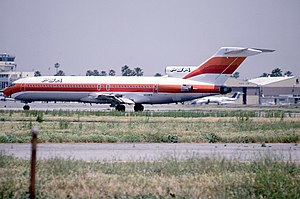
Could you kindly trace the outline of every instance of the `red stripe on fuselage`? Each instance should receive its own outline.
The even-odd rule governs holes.
[[[45,92],[49,91],[54,92],[122,92],[134,92],[146,93],[148,92],[171,93],[185,93],[181,91],[181,85],[169,85],[159,84],[155,85],[151,84],[79,84],[81,83],[76,84],[54,83],[27,83],[25,84],[16,84],[13,86],[4,89],[4,93],[7,97],[15,93],[28,91]],[[212,85],[188,85],[193,87],[192,91],[187,93],[219,93],[221,87]]]

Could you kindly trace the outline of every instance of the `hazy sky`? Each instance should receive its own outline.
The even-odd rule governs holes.
[[[121,66],[127,65],[131,68],[141,67],[146,75],[153,76],[156,72],[163,73],[166,65],[199,65],[217,51],[221,46],[232,46],[251,47],[275,49],[277,52],[250,57],[244,62],[238,70],[243,78],[257,77],[264,72],[269,72],[277,66],[284,71],[291,70],[295,75],[300,76],[300,0],[294,0],[204,0],[184,0],[180,1],[170,0],[105,0],[25,0],[0,0],[1,10],[0,52],[15,54],[19,71],[28,71],[39,70],[44,75],[55,74],[54,63],[59,62],[63,71],[68,75],[84,75],[88,69],[106,70],[113,69],[120,75]],[[51,71],[47,70],[51,66]]]

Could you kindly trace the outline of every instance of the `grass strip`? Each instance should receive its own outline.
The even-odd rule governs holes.
[[[174,197],[179,198],[300,198],[300,166],[292,162],[283,162],[279,159],[275,157],[262,157],[260,160],[252,162],[238,162],[227,160],[219,160],[211,158],[200,159],[193,157],[180,161],[174,157],[159,161],[149,162],[145,161],[135,162],[87,162],[69,159],[67,160],[56,158],[49,160],[42,160],[38,161],[37,170],[37,198],[170,198]],[[0,155],[0,198],[28,198],[29,161],[19,159],[7,156],[2,152]]]

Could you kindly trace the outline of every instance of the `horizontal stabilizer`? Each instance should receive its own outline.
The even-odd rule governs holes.
[[[237,55],[241,53],[246,51],[247,49],[248,48],[244,48],[242,49],[237,49],[231,50],[227,49],[224,54],[233,54]]]
[[[244,57],[251,56],[262,53],[269,52],[274,52],[275,50],[266,49],[252,48],[248,48],[230,47],[223,47],[218,51],[216,55],[219,56],[228,56],[233,57],[231,56]]]
[[[251,49],[257,50],[263,52],[274,52],[276,50],[266,49],[253,48]]]

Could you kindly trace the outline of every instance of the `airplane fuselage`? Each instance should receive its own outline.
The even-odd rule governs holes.
[[[40,101],[74,101],[96,103],[112,103],[112,100],[109,100],[109,96],[119,96],[131,100],[135,103],[144,104],[154,104],[180,102],[190,100],[209,95],[220,93],[220,89],[224,89],[224,87],[214,85],[185,79],[176,78],[154,77],[131,77],[91,76],[46,76],[44,77],[37,77],[21,79],[14,82],[14,85],[4,90],[4,94],[25,102]]]

